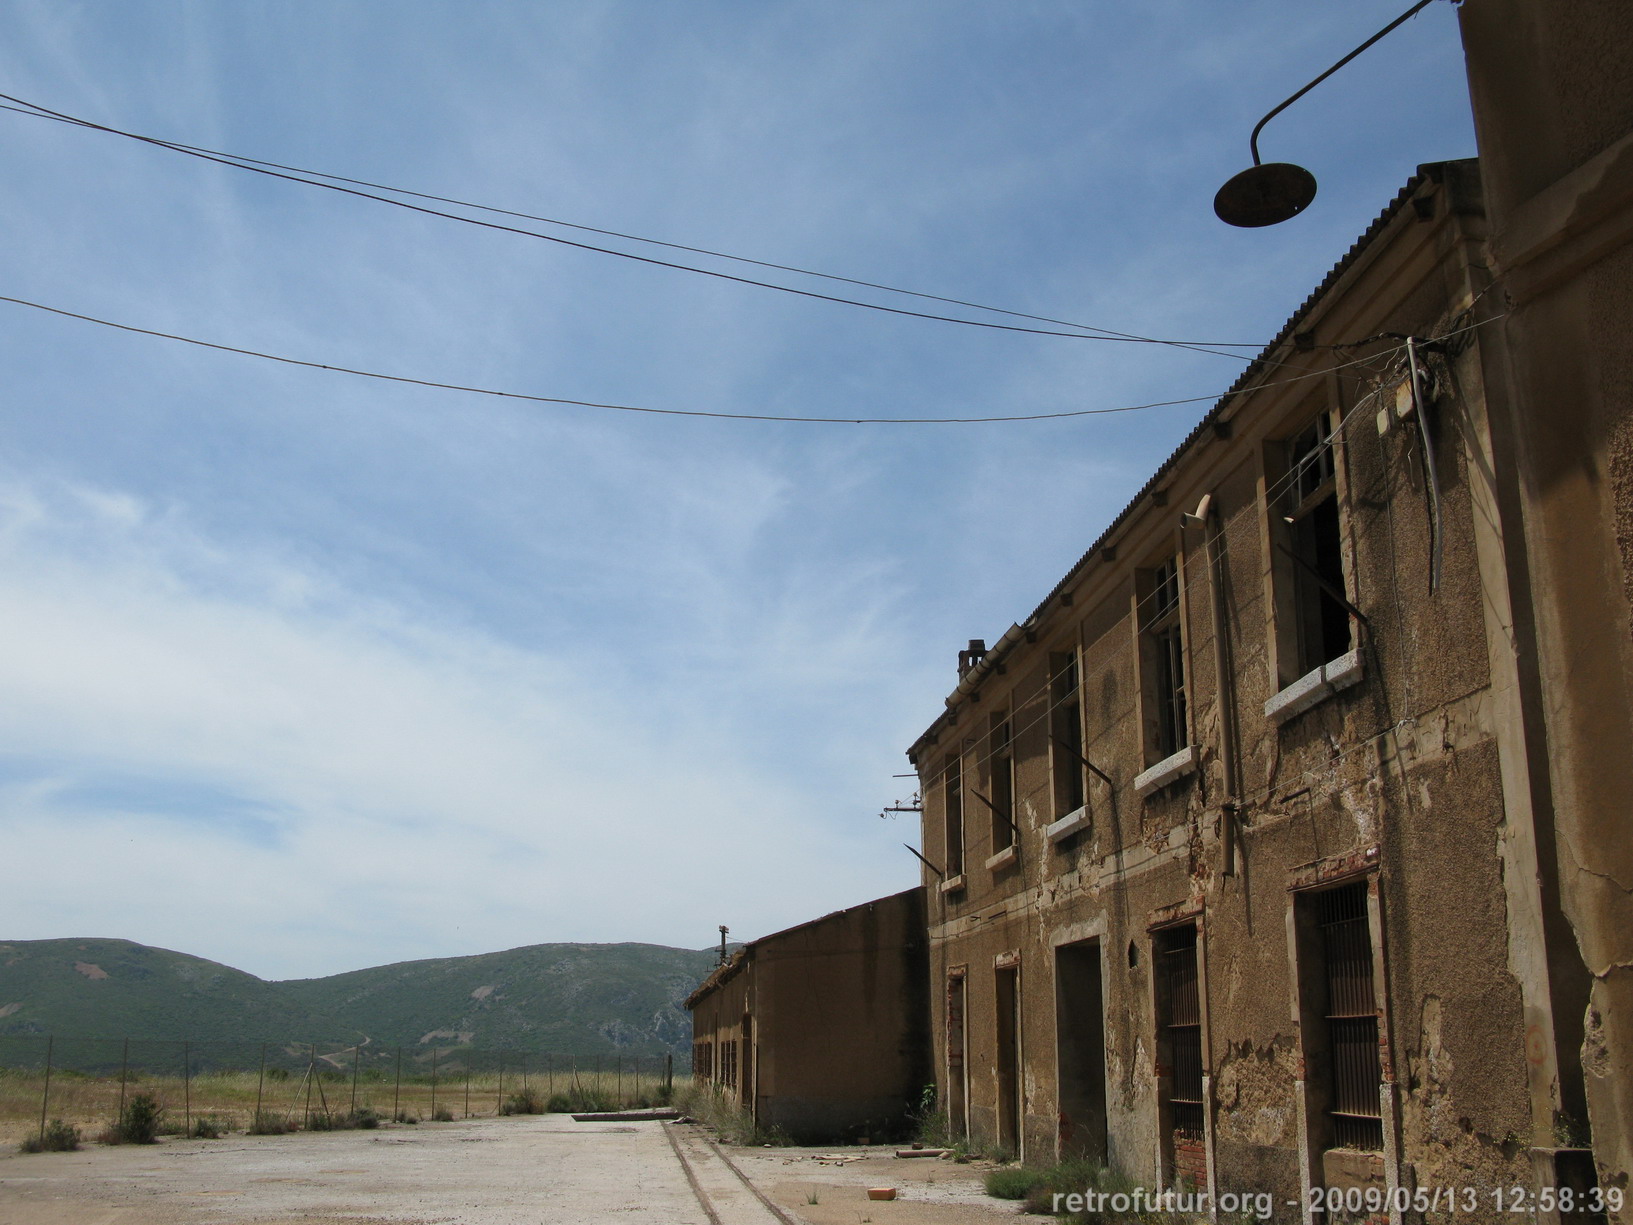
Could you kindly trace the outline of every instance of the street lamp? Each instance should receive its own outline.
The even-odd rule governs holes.
[[[1317,189],[1316,177],[1303,167],[1285,162],[1262,163],[1257,146],[1258,135],[1268,121],[1389,33],[1434,1],[1420,0],[1411,8],[1266,114],[1253,129],[1249,140],[1254,165],[1232,177],[1217,192],[1214,201],[1215,214],[1224,222],[1242,228],[1254,228],[1278,224],[1302,212],[1314,199]]]

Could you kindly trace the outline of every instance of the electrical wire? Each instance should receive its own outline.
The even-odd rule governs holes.
[[[655,415],[753,421],[823,424],[911,425],[986,424],[1069,419],[1089,416],[1121,414],[1218,401],[1226,392],[1136,404],[1045,413],[955,417],[846,417],[743,413],[630,405],[501,390],[380,372],[290,357],[114,321],[9,295],[0,295],[0,301],[117,330],[287,365],[412,386],[530,402]],[[1233,394],[1238,394],[1320,378],[1334,371],[1368,363],[1375,358],[1362,358],[1283,379],[1260,384]]]
[[[1015,711],[1028,710],[1052,689],[1055,678],[1047,674],[1035,688],[1010,693],[1008,707],[1011,713],[1010,745],[1046,723],[1060,706],[1080,699],[1083,680],[1074,692],[1044,701],[1043,707],[1034,717],[1018,725],[1013,722]],[[1380,395],[1382,386],[1406,351],[1405,336],[1390,350],[1349,366],[1368,364],[1376,367],[1372,378],[1377,385],[1356,400],[1325,437],[1328,444],[1341,438],[1354,422],[1369,420],[1364,410]],[[1260,505],[1271,506],[1298,476],[1294,469],[1267,485],[1262,501],[1257,497],[1220,522],[1217,530],[1204,540],[1205,548],[1222,542],[1231,530],[1259,513]],[[956,754],[965,766],[984,773],[995,753],[983,743],[973,754],[961,748]],[[1446,331],[1432,338],[1428,343],[1442,343],[1500,319],[1501,315]],[[1206,568],[1193,580],[1187,567],[1186,590],[1209,594],[1215,577]],[[1409,715],[1356,744],[1362,748],[1415,720],[1416,715]],[[1135,649],[1127,640],[1101,659],[1102,667],[1118,662]],[[1138,620],[1159,595],[1155,591],[1134,602],[1129,615]],[[1283,787],[1280,782],[1240,798],[1257,803]],[[930,787],[923,792],[927,802],[929,789],[939,787],[946,770],[945,762],[929,772]],[[1394,498],[1385,499],[1392,511]],[[1397,608],[1397,619],[1403,615]]]
[[[605,255],[818,300],[912,318],[1015,333],[1118,343],[1150,344],[1201,352],[1242,361],[1251,359],[1245,354],[1226,352],[1228,348],[1260,349],[1261,342],[1201,342],[1166,340],[1062,321],[869,282],[654,240],[546,218],[279,164],[171,141],[109,126],[45,107],[10,94],[0,93],[1,109],[109,134],[232,168],[378,202],[417,213]],[[863,301],[595,245],[512,225],[487,221],[376,194],[375,190],[556,225],[869,288],[1076,329],[1071,331],[971,319]]]

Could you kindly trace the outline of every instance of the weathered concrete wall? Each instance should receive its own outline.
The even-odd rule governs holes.
[[[1111,1165],[1143,1181],[1211,1183],[1217,1192],[1264,1189],[1296,1202],[1306,1188],[1371,1179],[1394,1186],[1528,1183],[1527,1014],[1512,962],[1503,850],[1514,813],[1500,746],[1516,735],[1510,640],[1494,631],[1489,605],[1509,582],[1486,510],[1492,480],[1479,335],[1463,330],[1484,280],[1478,183],[1467,164],[1435,168],[1388,214],[1300,314],[1273,355],[1274,386],[1228,398],[1029,621],[1016,645],[980,665],[912,752],[924,785],[926,856],[942,857],[945,763],[961,755],[966,788],[989,795],[991,717],[1008,712],[1013,736],[1018,855],[992,863],[991,822],[980,799],[965,795],[965,877],[931,892],[930,921],[939,1082],[948,1094],[948,977],[963,975],[969,1056],[968,1131],[1044,1162],[1094,1136]],[[1297,897],[1344,880],[1367,881],[1379,1008],[1383,1150],[1371,1155],[1312,1144],[1308,966],[1300,972],[1290,942]],[[1287,565],[1281,552],[1281,442],[1326,409],[1342,416],[1336,455],[1345,594],[1366,621],[1353,621],[1353,683],[1279,722],[1264,709],[1298,677],[1286,630]],[[1148,734],[1150,667],[1141,663],[1142,571],[1177,554],[1183,577],[1181,615],[1191,767],[1143,796],[1132,784],[1153,762]],[[1207,1134],[1194,1142],[1173,1138],[1153,959],[1173,924],[1196,926]],[[1098,948],[1103,1013],[1087,1027],[1103,1046],[1104,1123],[1062,1112],[1059,1051],[1080,1048],[1082,1027],[1058,1010],[1062,974],[1082,975],[1085,958],[1062,961],[1060,947]],[[1051,670],[1068,657],[1079,667],[1083,757],[1111,780],[1088,775],[1087,827],[1057,842],[1048,835],[1064,753],[1050,726]],[[1403,354],[1377,344],[1373,362],[1346,369],[1324,348],[1385,332],[1449,338],[1420,352],[1439,389],[1425,415],[1434,473],[1414,422],[1378,433],[1378,408],[1393,405]],[[1021,998],[1018,1128],[1005,1131],[1000,975],[1017,974]],[[1206,525],[1178,520],[1211,494]],[[1215,643],[1215,598],[1227,628]]]
[[[691,997],[695,1041],[738,1042],[740,1068],[736,1090],[762,1127],[775,1128],[803,1144],[858,1137],[900,1138],[913,1127],[908,1117],[932,1079],[926,993],[929,981],[924,889],[914,888],[757,940],[744,947],[737,961],[712,977]],[[718,1060],[712,1080],[720,1081]]]
[[[1537,828],[1538,914],[1553,932],[1553,958],[1537,971],[1532,1021],[1537,1034],[1533,1144],[1582,1143],[1589,1128],[1602,1184],[1626,1188],[1633,1161],[1633,387],[1633,77],[1627,6],[1617,0],[1476,0],[1460,9],[1480,151],[1492,204],[1492,247],[1502,313],[1501,395],[1493,398],[1494,428],[1511,446],[1518,522],[1531,578],[1529,608],[1532,701],[1546,723],[1546,743],[1537,756],[1545,793]]]

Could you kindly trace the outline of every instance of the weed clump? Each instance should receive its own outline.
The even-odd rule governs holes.
[[[117,1144],[155,1144],[164,1121],[165,1109],[151,1094],[141,1093],[133,1096],[126,1102],[115,1124],[102,1137],[105,1142]]]
[[[264,1109],[256,1112],[248,1131],[252,1135],[280,1135],[295,1130],[293,1124],[283,1115],[277,1112]]]
[[[528,1115],[545,1113],[545,1103],[537,1092],[529,1088],[511,1095],[505,1100],[500,1109],[501,1115],[529,1114]]]
[[[202,1115],[195,1120],[192,1134],[194,1138],[205,1139],[218,1139],[235,1128],[235,1121],[226,1116]]]
[[[78,1127],[72,1125],[59,1118],[51,1121],[40,1134],[28,1137],[20,1145],[20,1151],[24,1153],[36,1153],[50,1151],[74,1151],[80,1148],[81,1135]]]
[[[445,1106],[438,1106],[431,1116],[431,1120],[435,1122],[452,1122],[454,1117],[451,1111]]]

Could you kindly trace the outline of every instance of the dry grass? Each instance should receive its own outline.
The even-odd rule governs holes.
[[[354,1089],[350,1076],[310,1080],[298,1073],[285,1079],[260,1078],[256,1071],[201,1074],[184,1083],[182,1077],[131,1076],[125,1087],[126,1100],[140,1092],[152,1095],[165,1108],[164,1131],[177,1135],[206,1115],[230,1130],[246,1130],[256,1113],[258,1090],[263,1118],[281,1119],[299,1129],[310,1112],[341,1115],[366,1107],[388,1121],[396,1115],[423,1121],[443,1112],[456,1118],[500,1115],[507,1100],[525,1089],[548,1097],[573,1088],[575,1073],[558,1070],[551,1074],[492,1074],[473,1074],[468,1083],[458,1071],[433,1085],[429,1076],[404,1077],[401,1085],[374,1075],[360,1078]],[[45,1116],[79,1127],[87,1138],[99,1136],[118,1116],[121,1090],[118,1076],[90,1077],[59,1071],[52,1073]],[[39,1129],[46,1078],[39,1072],[0,1068],[0,1145],[13,1148]],[[609,1099],[631,1104],[656,1098],[662,1079],[648,1074],[637,1078],[626,1068],[621,1078],[612,1071],[576,1073],[576,1084]]]

